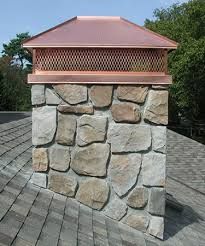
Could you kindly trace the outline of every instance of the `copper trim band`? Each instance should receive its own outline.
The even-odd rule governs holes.
[[[34,84],[37,83],[54,83],[58,84],[65,83],[69,83],[90,84],[152,84],[150,85],[159,84],[164,85],[173,83],[172,82],[172,76],[168,75],[136,75],[138,74],[133,75],[133,73],[129,75],[129,74],[110,73],[106,74],[97,73],[91,74],[93,73],[71,73],[69,74],[50,74],[52,75],[46,74],[29,74],[28,77],[28,83]]]

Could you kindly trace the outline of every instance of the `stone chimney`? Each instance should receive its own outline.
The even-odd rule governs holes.
[[[81,203],[99,211],[112,219],[120,221],[138,230],[162,239],[164,230],[166,166],[166,126],[168,122],[168,86],[171,82],[171,77],[167,73],[167,50],[176,48],[176,43],[161,36],[153,33],[119,17],[77,17],[25,42],[24,47],[33,49],[34,61],[34,69],[27,81],[32,84],[32,97],[33,113],[32,117],[33,165],[34,173],[32,177],[32,182],[37,185],[75,199]],[[122,33],[116,31],[115,35],[111,31],[113,27],[121,28]],[[84,36],[79,33],[83,30],[87,30],[89,36]]]

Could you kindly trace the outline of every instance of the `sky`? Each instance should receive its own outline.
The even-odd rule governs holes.
[[[158,8],[167,7],[176,2],[185,2],[189,0],[1,0],[0,5],[0,52],[2,49],[2,44],[9,42],[10,39],[14,38],[17,33],[28,32],[33,35],[46,30],[58,24],[75,16],[80,15],[109,16],[107,15],[116,16],[121,16],[130,20],[140,25],[143,25],[146,18],[152,19],[154,9]]]

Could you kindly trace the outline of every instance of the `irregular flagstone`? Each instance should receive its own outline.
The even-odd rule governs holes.
[[[111,144],[111,150],[113,153],[126,152],[136,152],[148,150],[151,145],[151,131],[150,126],[142,125],[120,124],[111,123],[109,127],[108,140]]]
[[[33,107],[32,120],[32,141],[33,145],[41,145],[49,143],[53,140],[55,132],[56,132],[56,107],[54,106],[42,106],[44,107],[34,108]]]
[[[169,86],[170,85],[152,85],[152,88],[155,89],[164,89],[168,90]]]
[[[99,210],[103,208],[108,199],[109,191],[109,187],[106,181],[101,179],[94,178],[90,178],[81,182],[77,193],[76,195],[76,199],[85,205],[86,205],[94,209],[95,209]]]
[[[166,151],[166,140],[167,130],[165,126],[155,126],[153,127],[152,128],[152,149],[157,152],[165,153]]]
[[[69,147],[65,147],[60,145],[55,145],[51,147],[49,151],[50,167],[55,170],[62,171],[67,171],[70,165],[70,151]]]
[[[48,152],[47,148],[33,148],[32,153],[32,167],[34,171],[47,171],[48,167]]]
[[[61,114],[59,111],[58,116],[58,125],[56,139],[57,143],[65,145],[72,145],[74,144],[74,140],[76,129],[76,117],[72,115]]]
[[[147,204],[148,198],[148,190],[144,187],[137,187],[133,189],[129,195],[127,200],[127,204],[131,207],[136,208],[142,208]]]
[[[162,90],[153,90],[149,91],[148,99],[146,103],[145,111],[144,115],[144,119],[147,120],[156,124],[160,124],[167,125],[168,123],[168,91]]]
[[[149,219],[147,215],[145,213],[144,215],[136,213],[132,213],[128,215],[127,215],[123,220],[122,222],[133,228],[142,232],[146,232],[147,229],[149,224]]]
[[[92,114],[94,113],[94,109],[92,105],[76,105],[74,106],[66,104],[60,104],[57,108],[59,112],[66,113],[83,114]]]
[[[151,188],[149,196],[148,211],[150,213],[154,215],[158,215],[163,216],[165,215],[165,189],[163,188],[158,188],[155,187]]]
[[[116,197],[106,206],[106,208],[104,212],[105,215],[111,218],[117,220],[121,220],[123,216],[124,217],[127,212],[127,205],[120,199]]]
[[[69,175],[65,173],[56,172],[54,171],[50,171],[49,174],[48,184],[48,188],[55,192],[71,197],[72,197],[75,195],[78,184],[76,178],[73,176]]]
[[[43,188],[47,188],[47,175],[44,173],[38,173],[37,172],[33,173],[33,174],[30,181],[31,183]]]
[[[110,169],[109,174],[110,172],[111,183],[113,187],[115,192],[120,196],[121,196],[127,193],[135,184],[137,180],[141,165],[141,154],[137,154],[133,153],[132,154],[120,155],[112,155],[111,158]]]
[[[70,84],[60,84],[58,85],[53,85],[54,88],[57,94],[65,101],[70,104],[76,104],[87,101],[87,86],[82,85]]]
[[[156,88],[149,86],[115,86],[114,99],[112,99],[114,86],[100,85],[52,85],[53,89],[48,85],[43,93],[47,104],[56,106],[48,106],[58,110],[58,116],[53,137],[44,147],[49,150],[33,154],[35,160],[33,166],[36,171],[45,172],[49,169],[49,173],[35,173],[38,175],[31,178],[31,182],[45,188],[48,180],[48,186],[50,190],[63,195],[73,197],[81,203],[94,209],[101,210],[104,215],[108,217],[106,223],[112,219],[123,222],[125,227],[132,227],[136,230],[146,232],[150,231],[149,222],[150,218],[164,215],[165,196],[164,189],[165,180],[166,126],[153,126],[157,124],[162,125],[161,120],[164,116],[164,106],[162,100],[156,98],[151,94],[163,92],[167,93],[166,89]],[[158,221],[152,233],[157,235],[161,233],[161,222]],[[50,130],[50,119],[45,126],[45,131]],[[37,149],[44,149],[38,143]],[[39,116],[39,122],[45,119]],[[140,122],[142,117],[142,122],[138,124],[129,124]],[[98,232],[102,229],[96,227]],[[159,120],[156,124],[155,117]],[[144,114],[140,115],[142,109]],[[153,106],[150,103],[154,100]],[[87,94],[89,91],[89,99]]]
[[[45,103],[45,86],[43,85],[32,85],[31,90],[31,99],[32,105],[40,105]]]
[[[50,105],[56,105],[60,104],[62,100],[60,99],[54,91],[55,90],[49,89],[51,88],[46,88],[46,103]]]
[[[90,143],[97,142],[103,142],[105,138],[106,133],[107,119],[107,118],[99,116],[93,116],[83,115],[78,121],[77,141],[77,144],[80,146],[84,146]]]
[[[106,166],[108,161],[110,148],[111,147],[107,144],[95,143],[85,147],[76,147],[73,152],[71,164],[71,168],[77,173],[82,175],[95,176],[105,176],[106,174]]]
[[[142,165],[142,170],[143,184],[146,186],[165,186],[166,172],[166,155],[160,153],[156,153],[152,152],[151,153],[145,154],[143,158]]]
[[[148,87],[142,86],[131,85],[127,85],[125,86],[118,86],[117,91],[117,95],[118,99],[123,100],[139,103],[144,103],[145,100],[148,93]]]
[[[160,246],[156,244],[155,243],[151,244],[146,240],[145,241],[145,237],[144,233],[141,232],[132,228],[125,224],[121,223],[118,224],[118,225],[120,232],[120,236],[123,242],[123,246],[142,246]],[[137,245],[136,243],[137,241]],[[146,238],[147,240],[147,237]]]
[[[109,106],[111,104],[112,96],[113,86],[101,85],[93,85],[90,90],[90,98],[94,106],[98,107],[102,107]]]
[[[164,229],[164,218],[162,217],[155,216],[151,216],[149,228],[148,230],[149,234],[150,234],[158,238],[163,239]]]
[[[135,123],[140,121],[140,109],[136,104],[130,103],[120,103],[116,104],[113,104],[111,109],[112,115],[113,118],[115,122],[126,122]]]

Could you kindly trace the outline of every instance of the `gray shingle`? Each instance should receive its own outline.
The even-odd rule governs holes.
[[[205,241],[205,237],[204,233],[205,229],[205,197],[202,193],[205,189],[204,180],[205,172],[204,168],[205,155],[204,146],[196,142],[171,131],[168,131],[168,149],[167,168],[169,177],[167,180],[167,190],[179,202],[183,205],[184,209],[182,215],[168,206],[166,210],[165,233],[165,241],[160,241],[129,228],[125,225],[107,218],[98,212],[79,204],[77,201],[35,186],[28,182],[32,174],[31,159],[31,119],[28,118],[23,120],[0,125],[0,140],[1,144],[0,153],[0,183],[3,189],[0,195],[0,242],[4,245],[14,245],[29,246],[37,244],[38,246],[51,245],[65,246],[86,245],[86,246],[93,245],[97,246],[126,245],[130,246],[139,245],[145,245],[149,246],[164,245],[168,246],[179,245],[203,245]]]
[[[195,189],[200,191],[205,194],[205,145],[204,145],[184,136],[170,130],[168,130],[167,139],[167,172],[169,176],[173,177],[179,181],[184,183]]]

